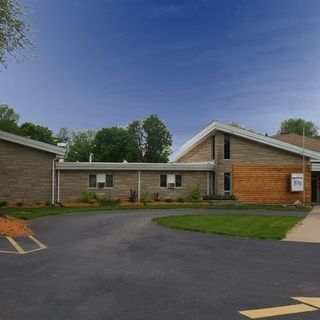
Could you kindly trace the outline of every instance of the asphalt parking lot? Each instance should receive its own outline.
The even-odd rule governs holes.
[[[161,319],[217,319],[221,320],[250,319],[238,311],[298,304],[290,297],[320,297],[320,244],[237,238],[169,229],[154,224],[151,219],[156,216],[202,212],[209,213],[204,210],[142,210],[101,213],[71,214],[33,220],[31,225],[36,235],[48,248],[25,255],[0,254],[0,320],[40,320]],[[272,319],[296,319],[303,320],[320,319],[320,310],[267,318]],[[290,214],[305,215],[301,213],[255,211],[251,214]],[[222,209],[211,213],[232,213]],[[249,212],[235,211],[240,214]]]

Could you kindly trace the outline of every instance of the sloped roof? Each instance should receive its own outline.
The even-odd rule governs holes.
[[[295,134],[279,134],[272,137],[272,138],[298,146],[303,147],[303,136]],[[304,144],[306,149],[312,150],[318,152],[320,152],[320,140],[308,137],[305,137],[305,141]]]
[[[49,144],[38,141],[28,138],[24,137],[14,134],[3,131],[0,130],[0,140],[3,140],[11,142],[22,145],[40,150],[51,153],[61,156],[64,156],[66,151],[65,148],[63,148]]]
[[[213,132],[219,131],[237,136],[246,139],[290,152],[301,155],[306,154],[304,155],[313,159],[320,159],[320,152],[305,148],[286,142],[266,136],[240,128],[230,125],[215,121],[214,121],[190,139],[180,148],[171,156],[172,161],[177,161],[184,155],[208,137],[215,133]]]

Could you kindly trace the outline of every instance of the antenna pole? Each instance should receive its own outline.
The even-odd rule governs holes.
[[[303,126],[303,185],[304,183],[303,188],[303,205],[305,206],[306,199],[305,190],[305,126]]]

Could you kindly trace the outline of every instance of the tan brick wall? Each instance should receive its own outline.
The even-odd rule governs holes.
[[[114,172],[106,171],[84,171],[76,170],[78,171],[68,170],[70,171],[60,170],[60,202],[68,202],[77,201],[82,198],[84,192],[93,192],[99,197],[107,196],[113,199],[129,199],[130,189],[137,190],[137,171],[112,171]],[[114,187],[101,189],[97,188],[89,188],[88,184],[89,174],[97,174],[99,173],[108,174],[113,174],[113,181]]]
[[[290,178],[292,173],[302,172],[302,166],[297,164],[233,164],[232,182],[233,192],[239,200],[250,203],[284,203],[291,204],[297,200],[303,201],[303,192],[291,192],[290,187]],[[311,174],[310,167],[306,165],[305,191],[306,189],[306,202],[310,204],[311,198]]]
[[[129,199],[130,189],[138,190],[138,171],[83,171],[61,170],[60,173],[60,198],[61,202],[65,202],[78,201],[82,196],[84,192],[91,191],[96,193],[100,197],[106,195],[112,199]],[[174,189],[162,188],[160,186],[160,174],[166,174],[170,172],[146,171],[141,171],[140,177],[141,195],[145,192],[152,194],[159,191],[160,197],[167,198],[187,197],[192,189],[198,185],[200,185],[203,194],[206,194],[207,182],[207,172],[190,172],[186,171],[182,172],[175,172],[178,174],[182,174],[182,187]],[[88,188],[88,180],[89,174],[98,174],[96,173],[113,174],[114,182],[114,188],[108,189]]]
[[[212,137],[209,137],[202,142],[183,156],[176,162],[181,162],[186,163],[191,162],[212,161],[212,148],[213,144],[212,141]]]
[[[180,188],[171,189],[160,187],[160,174],[167,174],[173,172],[143,171],[141,173],[141,194],[144,192],[155,193],[153,192],[158,192],[162,198],[173,198],[182,197],[187,198],[192,189],[199,185],[201,189],[203,195],[205,195],[207,191],[207,172],[200,172],[196,171],[192,172],[188,171],[180,172],[174,172],[182,175],[182,187]]]
[[[17,202],[30,203],[39,201],[43,202],[51,199],[52,164],[52,161],[56,155],[2,140],[0,140],[0,200],[5,200],[13,204]]]

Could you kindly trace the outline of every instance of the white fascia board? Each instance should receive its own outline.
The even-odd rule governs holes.
[[[102,170],[106,171],[107,170],[113,171],[114,170],[120,170],[127,171],[125,170],[148,171],[205,171],[212,171],[214,167],[214,162],[196,163],[123,163],[101,162],[60,162],[56,163],[57,170],[95,170],[97,171]]]
[[[51,153],[55,154],[59,156],[64,156],[66,152],[66,149],[56,146],[38,141],[28,138],[2,131],[0,131],[0,139],[3,140],[18,144],[37,149]]]
[[[260,143],[283,150],[301,155],[305,155],[307,157],[313,158],[320,159],[320,153],[291,144],[272,138],[229,125],[215,121],[209,125],[184,144],[177,152],[173,154],[172,161],[176,161],[179,159],[185,154],[196,146],[209,136],[213,134],[214,131],[219,131],[240,137],[246,139]]]

